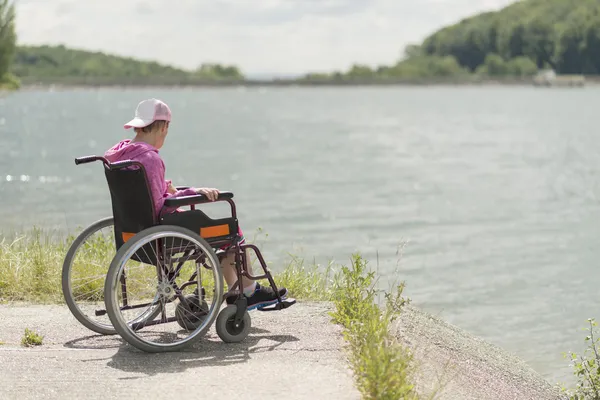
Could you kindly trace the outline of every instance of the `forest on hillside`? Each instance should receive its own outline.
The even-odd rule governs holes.
[[[329,74],[309,74],[304,78],[309,80],[330,79],[377,79],[482,76],[503,77],[521,77],[534,75],[541,69],[552,68],[559,74],[600,75],[600,0],[521,0],[498,11],[481,13],[464,19],[433,33],[420,44],[406,47],[403,58],[393,65],[374,68],[358,64],[351,67],[348,71]]]
[[[204,64],[194,71],[188,71],[150,61],[144,61],[111,55],[100,52],[93,52],[66,48],[62,46],[18,46],[10,72],[22,80],[51,81],[69,80],[83,82],[86,78],[91,82],[105,82],[123,83],[135,81],[162,83],[177,83],[181,84],[222,79],[232,81],[245,79],[237,67],[217,64]]]
[[[523,57],[533,61],[538,68],[551,67],[559,74],[584,74],[593,75],[600,74],[600,0],[527,0],[515,3],[498,12],[489,12],[472,17],[438,31],[426,39],[421,46],[422,54],[438,56],[454,56],[461,66],[473,71],[485,64],[486,57],[495,56],[507,61]]]

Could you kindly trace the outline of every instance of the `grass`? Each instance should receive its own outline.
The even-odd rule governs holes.
[[[63,240],[57,240],[48,233],[34,227],[30,232],[10,238],[4,236],[0,242],[0,302],[15,301],[21,301],[41,303],[58,303],[63,302],[61,283],[62,264],[66,253],[74,237],[70,236]]]
[[[564,355],[570,359],[572,368],[577,381],[575,387],[569,389],[562,385],[558,385],[562,393],[567,395],[569,400],[600,400],[600,338],[596,331],[598,324],[594,318],[587,319],[588,325],[587,329],[588,333],[585,337],[584,341],[587,346],[583,354],[579,355],[573,352]]]
[[[24,334],[23,338],[22,336],[21,344],[26,347],[29,347],[42,345],[43,341],[43,336],[42,336],[26,327]]]
[[[395,293],[384,293],[384,304],[381,304],[381,293],[375,289],[375,273],[368,270],[366,261],[358,255],[353,255],[349,268],[343,265],[337,272],[330,263],[324,271],[317,265],[306,265],[304,260],[293,256],[284,270],[275,274],[276,283],[287,288],[292,296],[300,300],[331,301],[335,307],[331,313],[332,321],[341,326],[346,343],[346,355],[355,379],[356,386],[364,399],[419,399],[411,382],[413,369],[411,354],[389,333],[389,325],[398,316],[407,300],[402,297],[403,284],[397,286]],[[62,264],[69,247],[75,238],[73,234],[64,239],[58,239],[35,227],[29,232],[0,240],[0,302],[19,301],[42,303],[64,303],[61,281]],[[105,275],[114,253],[114,246],[111,239],[97,238],[89,241],[83,249],[83,259],[73,261],[75,266],[85,265],[85,274]],[[43,338],[26,328],[23,345],[40,345]],[[101,293],[103,279],[87,286],[78,288],[83,293]]]
[[[335,280],[334,298],[335,310],[331,313],[334,322],[342,326],[344,337],[348,344],[347,352],[350,365],[353,371],[357,387],[364,399],[390,400],[395,399],[419,399],[412,382],[412,356],[408,350],[398,342],[390,332],[389,326],[399,314],[402,308],[408,301],[402,297],[404,284],[397,285],[395,293],[385,293],[385,305],[381,307],[377,298],[378,292],[375,288],[375,272],[367,270],[367,262],[358,255],[354,255],[350,267],[343,266],[339,278]]]
[[[62,265],[66,254],[76,235],[70,235],[63,239],[57,238],[50,233],[34,227],[28,232],[0,238],[0,302],[19,301],[41,303],[60,303],[64,302],[61,284]],[[283,285],[297,298],[305,300],[331,300],[330,274],[333,266],[329,265],[324,273],[317,265],[306,266],[303,259],[292,256],[283,272],[274,275],[278,285]],[[105,276],[115,252],[112,238],[99,235],[87,240],[84,246],[78,252],[78,257],[74,260],[73,273],[81,272],[88,276]],[[101,295],[104,282],[100,279],[75,288],[75,295],[86,294],[89,300],[102,300]]]

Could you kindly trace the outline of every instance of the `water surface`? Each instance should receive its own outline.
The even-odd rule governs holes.
[[[260,226],[269,235],[261,245],[274,270],[284,267],[288,252],[325,264],[330,260],[345,262],[358,250],[382,273],[385,284],[404,279],[413,303],[487,340],[516,353],[551,381],[570,379],[571,372],[561,352],[582,349],[585,323],[587,317],[599,317],[598,228],[600,222],[599,191],[600,146],[597,133],[599,88],[570,89],[434,87],[428,88],[391,87],[373,88],[185,89],[24,91],[0,99],[0,214],[3,232],[38,227],[71,231],[110,214],[110,199],[100,163],[74,166],[74,157],[104,152],[109,146],[131,134],[121,126],[132,117],[136,103],[147,97],[159,97],[171,105],[174,119],[162,155],[167,167],[167,177],[177,184],[216,187],[234,192],[243,229],[252,238]]]

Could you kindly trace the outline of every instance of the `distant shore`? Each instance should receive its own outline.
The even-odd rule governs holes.
[[[469,81],[451,80],[410,80],[388,81],[306,81],[280,80],[260,80],[205,82],[184,83],[140,82],[125,83],[121,82],[59,82],[25,83],[21,86],[20,90],[27,90],[44,88],[59,89],[68,89],[79,88],[83,89],[98,88],[133,88],[156,87],[179,88],[210,87],[220,88],[237,87],[352,87],[415,86],[534,86],[533,80],[473,80]],[[586,81],[586,85],[599,85],[600,81]]]
[[[208,80],[198,81],[165,79],[161,78],[151,79],[134,79],[122,80],[118,79],[88,78],[44,79],[22,78],[20,90],[69,90],[78,89],[85,90],[103,88],[125,89],[156,88],[224,88],[257,87],[381,87],[406,86],[536,86],[533,77],[499,77],[495,78],[487,77],[468,76],[468,77],[454,77],[398,79],[327,79],[317,80],[295,79],[279,79],[215,80]],[[594,86],[600,84],[600,76],[585,76],[585,86]],[[560,78],[554,85],[537,85],[544,86],[570,87],[567,80]],[[0,88],[0,92],[9,90]]]

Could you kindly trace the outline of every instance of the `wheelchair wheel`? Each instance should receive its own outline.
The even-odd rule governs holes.
[[[67,252],[62,269],[62,290],[65,301],[74,317],[83,325],[89,329],[100,334],[108,335],[116,333],[107,316],[103,313],[104,307],[103,294],[105,278],[108,271],[108,267],[115,253],[113,226],[114,222],[112,216],[95,222],[78,235]]]
[[[62,275],[62,290],[65,301],[74,317],[83,325],[94,332],[105,335],[111,335],[117,333],[106,314],[104,299],[104,293],[105,279],[108,272],[109,266],[115,255],[114,228],[114,220],[112,216],[97,221],[88,227],[77,236],[70,247],[63,262]],[[153,319],[158,315],[159,309],[155,307],[136,321],[130,321],[130,323]]]
[[[137,234],[120,248],[109,268],[104,291],[107,313],[115,329],[128,343],[145,352],[157,352],[178,351],[190,345],[201,337],[215,321],[223,299],[223,277],[218,259],[213,249],[206,241],[193,231],[181,227],[168,225],[159,225],[147,229]],[[147,308],[148,304],[158,304],[159,314],[155,320],[137,324],[130,324],[126,322],[135,318],[136,310]],[[198,305],[191,301],[199,292],[203,295],[197,299]],[[194,291],[194,295],[187,294],[186,290]]]
[[[228,343],[237,343],[243,341],[248,335],[251,325],[251,319],[249,314],[246,310],[239,326],[235,327],[235,317],[237,310],[237,306],[233,305],[229,305],[220,312],[215,325],[216,332],[223,342]]]

